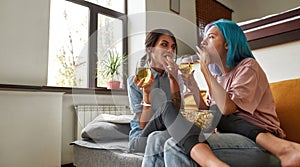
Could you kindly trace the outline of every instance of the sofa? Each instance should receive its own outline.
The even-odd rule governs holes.
[[[127,152],[128,135],[129,129],[129,124],[119,124],[108,122],[103,122],[101,121],[91,125],[89,134],[82,133],[82,137],[85,138],[88,140],[78,140],[73,142],[74,165],[80,167],[92,167],[101,166],[105,167],[120,166],[141,166],[143,155],[139,154],[131,154]],[[299,124],[300,118],[300,113],[296,105],[300,104],[300,99],[296,97],[300,95],[300,78],[297,79],[293,79],[270,83],[271,90],[274,97],[277,113],[280,120],[281,126],[287,135],[287,139],[293,141],[300,143],[300,128]],[[192,96],[185,96],[185,108],[192,108],[196,107]],[[117,134],[121,140],[115,140],[109,139],[102,143],[101,139],[110,138],[118,139]],[[205,92],[202,92],[202,96],[205,97]],[[92,138],[93,140],[87,139],[88,138]],[[96,118],[92,121],[98,120]],[[99,127],[98,124],[102,124]]]
[[[281,126],[286,133],[287,137],[287,139],[296,142],[300,143],[300,111],[299,112],[300,104],[300,78],[296,78],[298,79],[293,79],[281,81],[270,83],[270,85],[274,99],[276,107],[276,111],[278,115],[280,122]]]

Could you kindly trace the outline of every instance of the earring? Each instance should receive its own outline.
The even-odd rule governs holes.
[[[228,50],[228,43],[226,41],[225,45],[225,49]]]
[[[151,51],[148,47],[146,50],[147,53],[150,53]]]

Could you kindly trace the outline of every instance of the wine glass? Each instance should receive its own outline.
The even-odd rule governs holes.
[[[204,23],[200,21],[199,23],[198,30],[198,46],[201,48],[202,47],[201,42],[203,41],[205,34],[205,24]]]
[[[178,62],[179,66],[179,69],[182,75],[187,78],[192,72],[194,68],[194,63],[193,56],[191,55],[185,55],[181,57],[180,57]],[[191,93],[187,87],[185,85],[185,89],[183,93],[184,95],[189,94]]]
[[[151,70],[148,59],[147,59],[143,57],[144,58],[139,59],[137,63],[135,73],[137,83],[138,82],[140,82],[140,80],[145,79],[143,85],[142,83],[142,87],[146,86],[150,81],[154,79],[154,77],[151,71]]]

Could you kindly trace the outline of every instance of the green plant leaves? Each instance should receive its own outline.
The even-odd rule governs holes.
[[[101,61],[100,61],[102,66],[104,66],[103,71],[101,71],[102,75],[103,75],[107,78],[109,78],[113,80],[117,78],[116,77],[120,76],[120,74],[119,69],[122,64],[127,61],[127,57],[124,53],[121,57],[119,54],[116,49],[108,49],[110,50],[105,54],[109,56],[103,56],[108,58]]]

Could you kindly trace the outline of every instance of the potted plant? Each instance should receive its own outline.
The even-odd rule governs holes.
[[[121,57],[121,54],[120,56],[116,49],[109,49],[107,53],[105,55],[103,60],[98,62],[101,63],[98,67],[102,67],[102,70],[98,70],[98,75],[99,73],[102,75],[108,80],[107,83],[107,89],[120,89],[120,78],[121,74],[119,70],[119,69],[121,66],[127,59],[126,55],[124,53]]]

